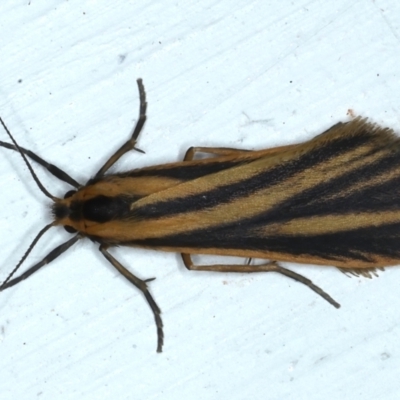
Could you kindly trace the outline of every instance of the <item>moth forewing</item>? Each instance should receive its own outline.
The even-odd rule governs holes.
[[[338,303],[310,280],[277,264],[283,261],[334,266],[355,274],[368,276],[374,269],[400,263],[400,214],[398,205],[400,176],[399,141],[389,129],[378,127],[360,118],[337,124],[313,139],[302,143],[255,151],[224,148],[193,147],[188,150],[183,161],[109,174],[108,169],[129,150],[138,150],[135,145],[146,120],[147,105],[143,83],[138,79],[140,103],[139,118],[131,136],[84,186],[63,171],[30,151],[19,147],[2,120],[1,121],[13,144],[0,142],[0,146],[20,153],[41,191],[53,200],[53,221],[40,231],[20,261],[1,286],[0,291],[13,286],[56,258],[83,237],[99,244],[99,251],[121,274],[142,292],[153,312],[157,329],[157,351],[161,352],[164,336],[160,310],[149,291],[148,280],[140,279],[122,265],[108,250],[114,246],[140,247],[181,253],[183,263],[189,270],[229,272],[277,272],[306,285],[337,308]],[[54,225],[60,225],[73,235],[71,239],[55,248],[42,260],[16,278],[14,274],[43,234]],[[29,163],[29,158],[43,166],[57,178],[73,187],[62,199],[52,196],[39,181]],[[193,262],[191,256],[197,254],[266,259],[263,264],[250,263],[198,265]],[[195,159],[198,152],[209,153],[209,158]]]

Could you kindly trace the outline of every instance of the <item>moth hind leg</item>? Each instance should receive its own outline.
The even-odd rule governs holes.
[[[204,153],[211,154],[217,156],[226,156],[245,155],[251,152],[250,150],[243,150],[231,148],[215,147],[190,147],[186,152],[183,161],[192,161],[197,153]]]
[[[335,300],[319,287],[315,285],[312,281],[305,277],[281,266],[275,261],[271,261],[261,265],[241,264],[223,265],[225,264],[203,265],[195,265],[192,260],[190,254],[181,254],[184,265],[188,270],[201,271],[228,272],[243,272],[247,273],[258,272],[276,272],[281,274],[307,286],[327,301],[337,309],[341,306]]]

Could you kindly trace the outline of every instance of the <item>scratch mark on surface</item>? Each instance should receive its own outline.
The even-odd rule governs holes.
[[[392,25],[388,19],[385,14],[385,10],[380,7],[373,1],[374,6],[379,10],[380,15],[387,25],[394,36],[399,43],[400,41],[400,35]]]

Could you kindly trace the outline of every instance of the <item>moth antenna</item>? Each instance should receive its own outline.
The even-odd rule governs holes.
[[[39,240],[44,234],[48,230],[53,226],[55,225],[55,221],[43,227],[40,231],[36,236],[30,245],[21,259],[15,267],[10,273],[0,286],[0,290],[4,287],[17,271],[28,256],[35,246]]]
[[[21,150],[18,144],[5,124],[1,117],[0,116],[0,121],[6,132],[12,141],[28,168],[31,174],[31,175],[39,188],[45,195],[54,201],[56,201],[58,198],[50,194],[40,181],[36,175],[30,163],[25,155]]]

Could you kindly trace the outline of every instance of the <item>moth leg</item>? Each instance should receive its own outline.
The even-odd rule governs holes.
[[[135,150],[143,153],[144,152],[134,147],[136,143],[139,135],[144,125],[147,118],[146,113],[147,106],[145,90],[143,84],[142,79],[137,79],[140,101],[139,116],[135,127],[130,138],[112,155],[100,169],[95,176],[95,178],[98,178],[104,175],[104,174],[116,161],[126,153],[131,150]]]
[[[4,291],[3,290],[13,286],[26,279],[42,267],[48,264],[70,248],[74,244],[82,237],[78,234],[66,242],[60,245],[55,248],[45,257],[39,262],[30,268],[22,274],[14,279],[9,279],[19,267],[25,259],[25,255],[14,270],[10,273],[6,280],[2,283],[0,287],[0,291]],[[33,246],[32,245],[26,254],[30,254],[28,253]]]
[[[20,146],[20,150],[27,156],[42,166],[55,177],[67,183],[76,188],[80,188],[82,186],[65,172],[56,166],[46,161],[31,151]],[[11,144],[6,142],[0,141],[0,147],[1,147],[19,152],[15,146]]]
[[[215,147],[190,147],[186,152],[184,157],[184,161],[192,161],[194,158],[196,153],[205,153],[212,154],[218,156],[226,156],[241,155],[245,155],[251,152],[251,150],[243,150],[231,148]]]
[[[250,154],[253,159],[259,158],[267,156],[273,156],[280,153],[284,151],[289,151],[299,145],[286,145],[262,150],[248,150],[229,148],[200,147],[190,147],[185,154],[184,161],[190,161],[194,159],[195,154],[200,152],[207,153],[222,157],[247,156]]]
[[[162,352],[163,341],[164,337],[163,328],[163,323],[161,317],[161,311],[150,293],[148,289],[147,282],[150,280],[142,280],[135,276],[128,270],[117,260],[107,251],[108,246],[102,244],[99,248],[100,251],[103,255],[122,275],[142,292],[148,303],[153,313],[156,325],[157,331],[157,352]]]
[[[315,292],[335,307],[339,309],[340,305],[335,300],[324,291],[313,283],[312,281],[305,277],[292,271],[282,267],[275,261],[268,262],[260,265],[252,265],[248,264],[240,265],[226,265],[222,264],[208,265],[194,265],[192,260],[190,254],[181,254],[185,266],[188,270],[203,271],[230,272],[244,272],[248,273],[255,272],[276,272],[288,277],[305,285]]]

